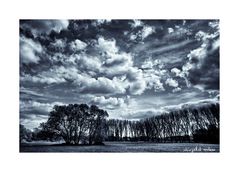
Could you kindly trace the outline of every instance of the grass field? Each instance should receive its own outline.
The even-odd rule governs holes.
[[[59,145],[54,144],[47,142],[35,142],[33,143],[26,143],[21,145],[20,148],[20,152],[219,152],[219,145],[217,144],[211,144],[189,143],[156,143],[136,142],[105,142],[105,145],[100,145],[84,146],[80,145],[76,146],[68,146],[59,144]]]

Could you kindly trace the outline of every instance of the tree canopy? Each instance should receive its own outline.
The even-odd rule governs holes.
[[[59,105],[54,106],[53,111],[51,111],[47,122],[42,124],[41,125],[43,131],[47,131],[47,133],[51,133],[51,135],[58,136],[62,137],[66,144],[77,144],[81,143],[86,144],[100,144],[103,142],[106,122],[106,117],[108,117],[108,113],[94,105],[90,106],[83,104],[68,104],[70,105],[57,106]]]

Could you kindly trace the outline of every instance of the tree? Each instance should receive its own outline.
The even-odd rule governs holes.
[[[20,124],[20,143],[27,142],[31,142],[32,140],[32,132],[28,129],[26,129],[24,125]]]
[[[108,117],[108,113],[105,111],[98,108],[97,106],[93,105],[90,108],[90,117],[88,121],[88,126],[89,132],[88,136],[89,144],[92,144],[94,141],[94,144],[101,144],[103,142],[104,138],[106,135],[106,122],[105,118]]]
[[[98,144],[103,142],[103,131],[104,127],[103,127],[105,119],[108,115],[106,111],[100,109],[94,105],[90,107],[85,104],[70,104],[68,105],[58,106],[56,105],[50,113],[49,119],[46,123],[42,124],[44,127],[44,131],[47,131],[47,133],[51,133],[55,136],[59,136],[63,138],[66,144],[80,144],[78,142],[85,143],[87,139],[89,144]]]

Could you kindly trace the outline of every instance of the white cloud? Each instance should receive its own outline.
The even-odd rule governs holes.
[[[142,39],[144,39],[150,35],[155,32],[155,28],[150,26],[144,26],[142,30],[142,34],[141,32]]]
[[[77,80],[74,82],[79,85],[79,90],[82,92],[86,91],[88,92],[103,93],[107,93],[122,94],[126,92],[126,87],[125,83],[115,76],[112,80],[104,77],[100,77],[96,79],[97,78],[92,78],[86,75],[80,75],[78,74]]]
[[[115,39],[107,40],[102,37],[100,37],[96,46],[96,53],[100,53],[93,56],[89,55],[84,52],[73,54],[68,56],[58,52],[48,58],[54,63],[61,62],[64,66],[54,66],[47,71],[43,71],[37,74],[32,76],[28,74],[21,76],[21,81],[26,81],[35,83],[50,84],[60,84],[65,83],[69,81],[75,85],[77,85],[80,92],[87,92],[108,93],[123,94],[128,90],[130,94],[138,95],[143,93],[146,88],[146,84],[142,74],[142,71],[135,67],[133,65],[132,55],[129,53],[119,52]],[[58,41],[55,44],[63,45],[61,41]],[[104,52],[105,54],[104,56],[98,51]],[[86,45],[83,44],[82,48]]]
[[[175,80],[171,78],[169,78],[165,81],[165,85],[166,84],[172,87],[178,87],[178,82]]]
[[[91,101],[92,104],[96,104],[100,106],[106,107],[107,108],[111,108],[109,109],[117,107],[119,108],[120,107],[126,106],[126,105],[123,98],[111,97],[105,98],[107,97],[101,96],[99,97],[94,97]]]
[[[110,54],[114,54],[118,52],[118,48],[116,47],[116,43],[115,39],[109,40],[104,39],[103,37],[99,37],[98,40],[98,45],[97,45],[101,51],[106,53],[110,55]]]
[[[161,78],[165,76],[166,71],[161,68],[163,68],[163,64],[162,63],[159,59],[153,60],[150,58],[146,60],[145,60],[141,66],[142,69],[144,69],[143,76],[145,81],[147,85],[147,89],[152,89],[152,88],[157,92],[164,91],[163,83],[161,82]]]
[[[176,88],[172,90],[173,93],[181,91],[181,88],[179,87]]]
[[[50,46],[63,49],[66,47],[66,42],[64,40],[60,39],[56,39],[55,41],[50,43]]]
[[[213,28],[219,30],[219,21],[212,21],[214,22],[209,22],[209,24],[208,25]]]
[[[134,41],[135,40],[137,39],[138,35],[132,34],[130,36],[130,40]]]
[[[138,27],[143,25],[143,22],[139,20],[135,19],[137,20],[133,20],[133,23],[131,23],[131,27],[134,28]]]
[[[153,61],[151,60],[153,59],[148,59],[146,60],[145,60],[141,66],[143,69],[152,69],[154,65]]]
[[[208,56],[208,52],[209,53],[216,50],[219,46],[219,39],[213,40],[219,36],[219,30],[214,31],[216,32],[210,34],[203,31],[199,31],[195,34],[195,38],[200,42],[202,42],[202,43],[199,47],[195,49],[190,51],[190,52],[187,56],[188,60],[182,68],[185,75],[187,75],[189,74],[189,70],[194,69],[200,69],[205,60]],[[208,46],[209,48],[212,43],[212,47],[210,51],[208,51]],[[213,41],[213,42],[210,41],[214,40]]]
[[[172,68],[171,70],[172,74],[173,72],[176,76],[183,77],[183,74],[181,70],[177,68]]]
[[[87,45],[86,43],[78,39],[76,39],[76,40],[71,42],[70,45],[71,50],[73,51],[77,51],[85,49]]]
[[[20,37],[20,52],[21,62],[26,64],[33,63],[38,63],[40,59],[39,54],[41,54],[43,51],[43,49],[41,45],[37,42],[36,42],[29,38],[24,37]]]
[[[129,92],[134,95],[139,95],[143,93],[146,88],[146,83],[143,77],[143,75],[142,70],[140,70],[136,68],[130,68],[130,70],[128,72],[128,76],[127,78],[129,82]]]
[[[190,87],[191,85],[191,84],[187,78],[188,73],[191,68],[193,67],[191,63],[186,63],[182,68],[182,72],[180,69],[176,68],[171,69],[171,72],[175,74],[175,75],[184,79],[187,87]],[[174,90],[177,91],[179,90]]]
[[[169,34],[174,32],[174,29],[172,28],[168,28],[168,32]]]
[[[130,40],[134,41],[134,40],[138,39],[143,40],[149,36],[150,35],[154,33],[155,33],[155,27],[151,26],[145,25],[142,23],[136,22],[136,25],[135,23],[131,26],[134,28],[139,27],[137,26],[142,26],[144,27],[140,30],[136,32],[130,34]]]
[[[119,53],[115,54],[111,54],[108,58],[103,61],[102,68],[101,67],[102,72],[106,74],[107,76],[111,77],[117,75],[123,75],[127,74],[129,70],[133,67],[133,62],[131,54],[125,53]]]

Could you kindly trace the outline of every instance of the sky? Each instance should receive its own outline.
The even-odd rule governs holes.
[[[94,104],[107,111],[110,118],[137,120],[157,115],[186,107],[195,107],[219,102],[219,20],[20,20],[20,54],[20,123],[31,129],[38,127],[41,122],[45,122],[54,105],[63,105],[73,103],[82,104],[80,103]]]

